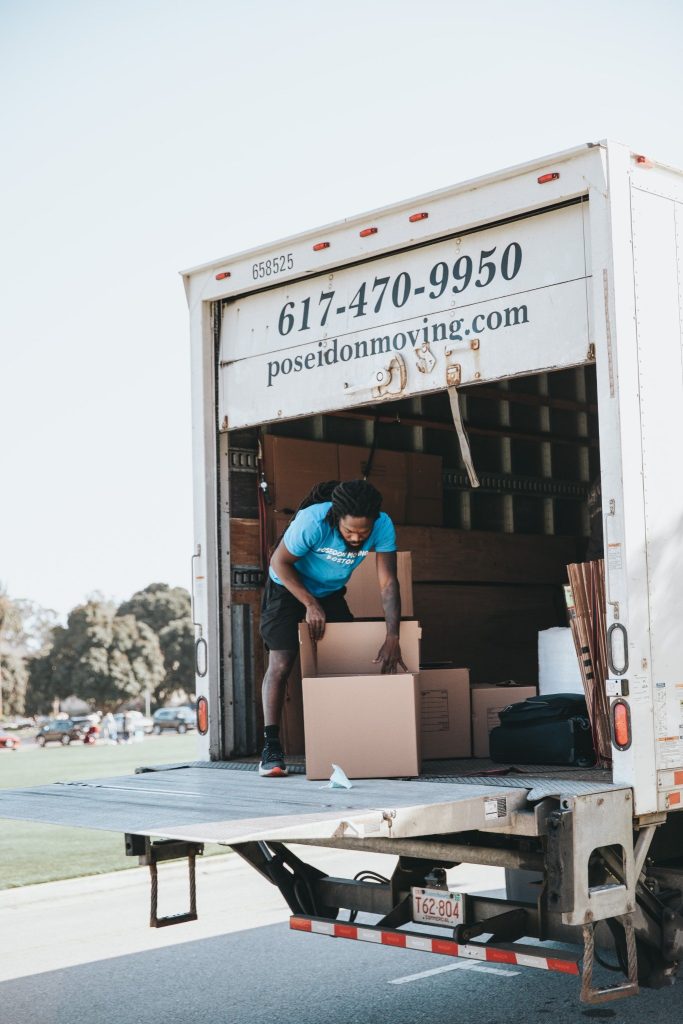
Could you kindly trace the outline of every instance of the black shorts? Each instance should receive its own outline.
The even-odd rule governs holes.
[[[306,609],[285,586],[275,583],[268,575],[262,602],[260,632],[268,650],[299,651],[298,626],[306,617]],[[354,620],[344,597],[347,588],[343,588],[329,595],[317,599],[323,608],[328,622],[349,622]]]

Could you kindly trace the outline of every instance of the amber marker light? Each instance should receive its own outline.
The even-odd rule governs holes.
[[[614,745],[620,750],[625,750],[629,748],[632,740],[630,710],[628,704],[624,701],[619,699],[614,702],[612,709],[612,729]]]
[[[204,696],[200,696],[197,702],[196,710],[197,720],[197,726],[198,732],[202,735],[206,735],[209,727],[208,716],[208,699]]]

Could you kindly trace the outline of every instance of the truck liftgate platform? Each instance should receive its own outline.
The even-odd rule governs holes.
[[[301,931],[441,954],[582,974],[582,1000],[592,1003],[638,992],[636,925],[643,898],[650,900],[646,924],[652,930],[654,917],[672,952],[683,930],[683,920],[648,889],[644,898],[638,883],[656,826],[647,823],[633,836],[632,791],[612,784],[603,772],[533,769],[529,775],[510,767],[508,775],[466,775],[471,762],[432,762],[432,776],[413,780],[355,780],[351,790],[333,789],[295,773],[284,781],[259,778],[254,762],[202,762],[141,770],[135,775],[0,792],[0,817],[123,832],[128,852],[150,867],[152,882],[151,924],[156,927],[195,919],[194,860],[207,841],[230,847],[280,890],[292,913],[291,928]],[[415,924],[414,891],[423,891],[450,899],[445,871],[463,862],[538,873],[537,898],[499,899],[486,894],[466,896],[466,913],[455,926]],[[391,878],[331,878],[301,858],[307,846],[389,854],[398,858]],[[190,861],[190,911],[168,919],[156,917],[157,862],[182,857]],[[607,921],[626,983],[600,991],[591,984],[598,921]],[[651,964],[659,983],[671,983],[677,964],[673,958]],[[579,952],[528,943],[579,942]]]

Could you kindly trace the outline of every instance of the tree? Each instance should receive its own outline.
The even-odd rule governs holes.
[[[164,700],[174,691],[179,690],[190,694],[194,689],[194,631],[191,614],[191,599],[188,591],[181,587],[171,587],[162,583],[154,583],[132,595],[130,599],[119,606],[117,615],[133,615],[138,622],[145,624],[155,632],[159,640],[164,660],[165,675],[163,680],[154,692],[156,700]]]
[[[25,701],[28,679],[28,673],[26,665],[26,659],[12,651],[0,654],[0,684],[2,688],[2,714],[23,716],[25,712]]]
[[[29,692],[29,704],[32,708],[51,704],[55,696],[65,697],[75,693],[94,707],[105,709],[116,707],[122,702],[141,698],[147,690],[154,691],[164,679],[164,665],[158,638],[151,628],[131,615],[117,615],[113,604],[101,601],[90,601],[72,610],[65,627],[58,626],[53,629],[53,646],[46,654],[32,659]]]
[[[167,699],[174,691],[193,692],[195,671],[194,628],[190,616],[185,618],[173,620],[160,632],[159,639],[164,658],[165,676],[162,686],[156,693],[159,700]]]

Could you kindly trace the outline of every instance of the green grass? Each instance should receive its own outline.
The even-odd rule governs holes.
[[[118,870],[136,866],[137,858],[125,857],[122,834],[0,819],[0,889]],[[139,766],[197,760],[197,736],[191,733],[184,736],[170,735],[146,738],[142,743],[86,746],[77,742],[66,747],[51,744],[42,749],[26,743],[19,752],[0,750],[0,788],[22,788],[52,783],[130,774]],[[205,853],[226,853],[223,847],[209,846]]]

